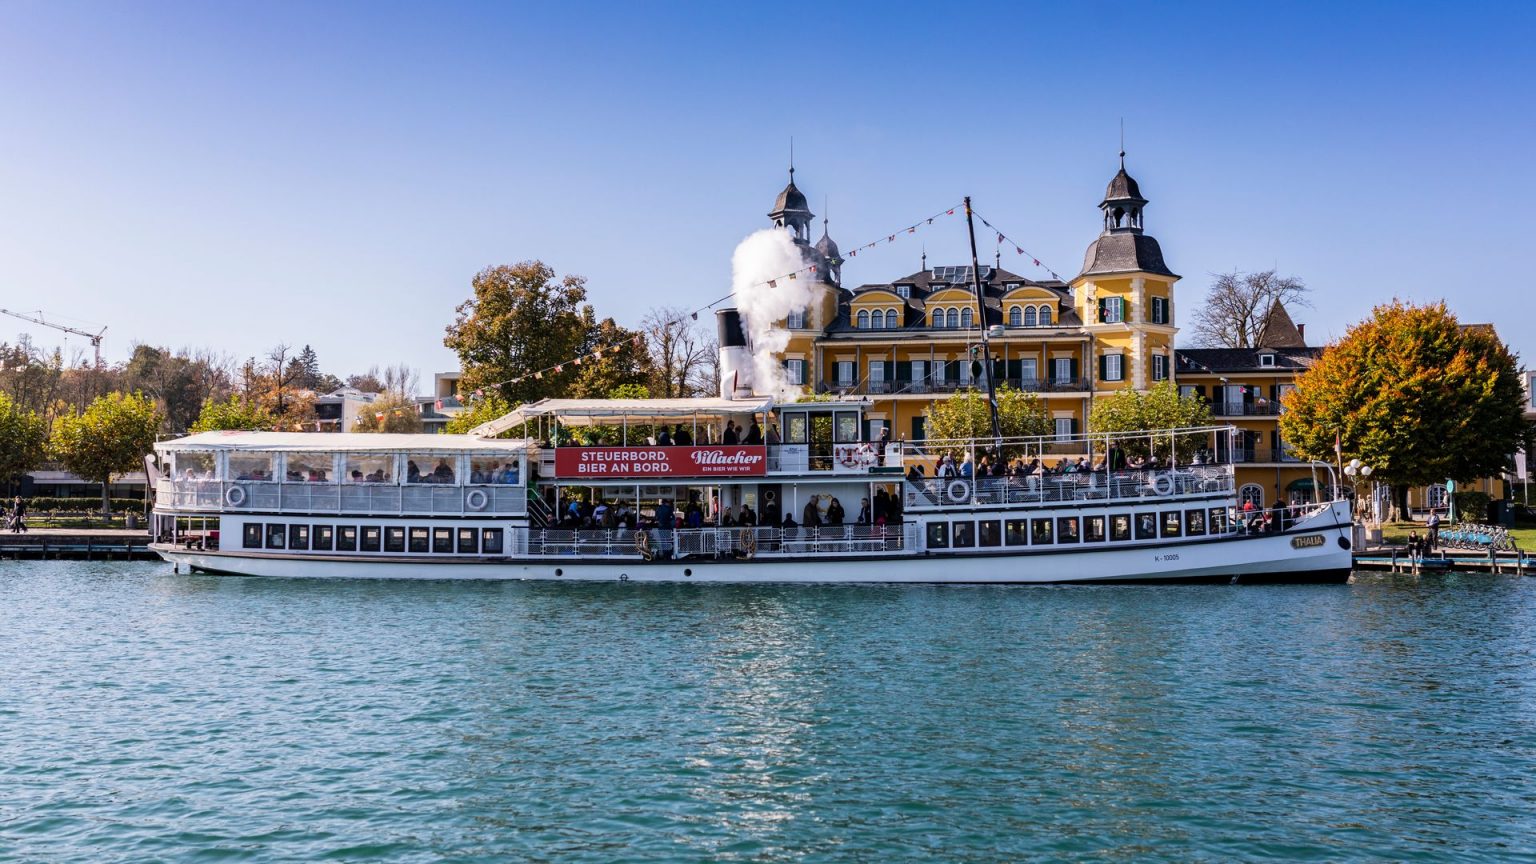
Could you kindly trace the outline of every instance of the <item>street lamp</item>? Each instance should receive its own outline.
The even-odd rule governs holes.
[[[1360,513],[1358,490],[1358,483],[1363,479],[1369,479],[1374,470],[1372,466],[1363,463],[1356,457],[1344,466],[1344,473],[1350,480],[1355,496],[1355,502],[1354,515],[1358,521]],[[1374,521],[1374,494],[1372,494],[1370,521]]]

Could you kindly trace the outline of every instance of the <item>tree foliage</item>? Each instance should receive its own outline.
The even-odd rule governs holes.
[[[690,397],[702,394],[713,395],[718,391],[718,384],[712,380],[713,361],[718,352],[713,340],[700,330],[687,312],[675,307],[652,308],[639,325],[649,348],[651,365],[650,390],[660,398]]]
[[[928,410],[926,428],[927,437],[936,440],[987,439],[993,435],[986,394],[973,389],[967,389],[935,402]],[[1000,429],[1005,438],[1019,438],[1051,435],[1054,430],[1044,404],[1036,395],[1004,385],[996,389]]]
[[[569,393],[584,370],[569,361],[589,350],[590,335],[597,325],[593,309],[586,301],[585,279],[572,274],[557,280],[553,270],[537,260],[486,268],[472,279],[473,296],[458,307],[455,322],[446,329],[444,344],[458,355],[463,373],[460,392],[495,391],[508,402],[520,403]],[[540,379],[533,377],[533,372],[561,365],[560,372],[545,372]]]
[[[1112,433],[1153,432],[1210,425],[1211,417],[1209,406],[1204,400],[1194,395],[1182,396],[1172,381],[1162,381],[1148,391],[1123,390],[1113,395],[1095,400],[1090,412],[1089,429],[1093,434]],[[1153,435],[1146,438],[1128,437],[1116,440],[1128,455],[1153,456],[1167,460],[1169,453],[1169,435]],[[1188,460],[1197,450],[1210,447],[1207,434],[1176,436],[1179,461]]]
[[[509,413],[514,407],[494,392],[473,401],[461,412],[449,420],[445,426],[445,432],[451,434],[467,434],[476,427]],[[497,437],[517,437],[511,431]]]
[[[103,513],[108,511],[108,487],[112,476],[134,470],[142,465],[143,457],[151,452],[163,418],[153,400],[140,394],[112,393],[95,399],[82,414],[61,416],[54,421],[50,449],[69,471],[84,479],[102,483]]]
[[[192,433],[215,431],[258,430],[271,430],[274,426],[274,418],[264,407],[247,401],[236,395],[230,395],[227,400],[217,401],[210,399],[205,401],[196,419],[189,428]]]
[[[1204,303],[1194,314],[1194,337],[1196,344],[1206,347],[1249,348],[1267,346],[1268,342],[1271,309],[1276,306],[1308,305],[1306,298],[1307,288],[1300,278],[1279,276],[1272,270],[1253,273],[1233,272],[1216,275]]]
[[[1357,458],[1374,467],[1374,477],[1403,488],[1451,479],[1463,481],[1499,474],[1528,435],[1516,358],[1489,327],[1462,327],[1442,303],[1420,306],[1396,301],[1376,308],[1371,318],[1354,326],[1297,379],[1295,390],[1286,397],[1279,427],[1284,438],[1302,458],[1333,462],[1336,434],[1345,459]]]
[[[36,411],[24,408],[16,403],[4,393],[0,393],[0,483],[5,483],[37,467],[44,460],[47,437],[47,427],[45,421]]]
[[[396,393],[387,393],[363,408],[352,431],[367,433],[411,434],[423,432],[424,427],[419,407],[413,399]]]

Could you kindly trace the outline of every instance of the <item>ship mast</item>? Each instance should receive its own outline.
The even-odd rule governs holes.
[[[985,376],[987,391],[987,400],[995,446],[1000,447],[1002,438],[993,371],[990,367],[992,358],[988,340],[988,329],[985,306],[979,271],[977,250],[970,196],[965,196],[964,205],[971,252],[973,285],[977,309],[977,319],[980,330],[980,344],[982,356],[980,367]],[[973,365],[973,378],[977,369]]]

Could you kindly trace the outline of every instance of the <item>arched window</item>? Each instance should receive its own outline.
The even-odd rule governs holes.
[[[954,308],[950,308],[947,312],[946,323],[947,328],[956,330],[959,326],[959,315],[958,310]]]
[[[1023,322],[1022,312],[1022,308],[1018,306],[1012,306],[1009,311],[1009,326],[1021,326]]]
[[[968,308],[963,309],[961,315],[961,327],[967,329],[971,328],[973,325],[973,314],[971,309],[967,307]]]
[[[896,309],[890,309],[885,311],[885,327],[888,329],[894,329],[898,327],[898,314]]]
[[[1248,484],[1241,487],[1239,494],[1239,506],[1245,505],[1251,501],[1257,509],[1264,507],[1264,492],[1263,487],[1257,484]]]
[[[1029,327],[1034,327],[1037,323],[1037,312],[1035,306],[1030,306],[1025,309],[1024,314],[1024,326]]]
[[[869,327],[869,314],[868,310],[860,310],[857,314],[857,322],[856,327],[859,329],[865,329]]]
[[[1040,326],[1050,326],[1052,323],[1052,314],[1050,306],[1041,306],[1039,309],[1039,317],[1038,321]]]

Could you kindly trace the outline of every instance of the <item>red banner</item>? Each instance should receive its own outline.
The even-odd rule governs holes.
[[[555,476],[559,479],[594,478],[624,478],[750,476],[766,476],[766,447],[761,445],[708,445],[704,446],[562,447],[555,449]]]

